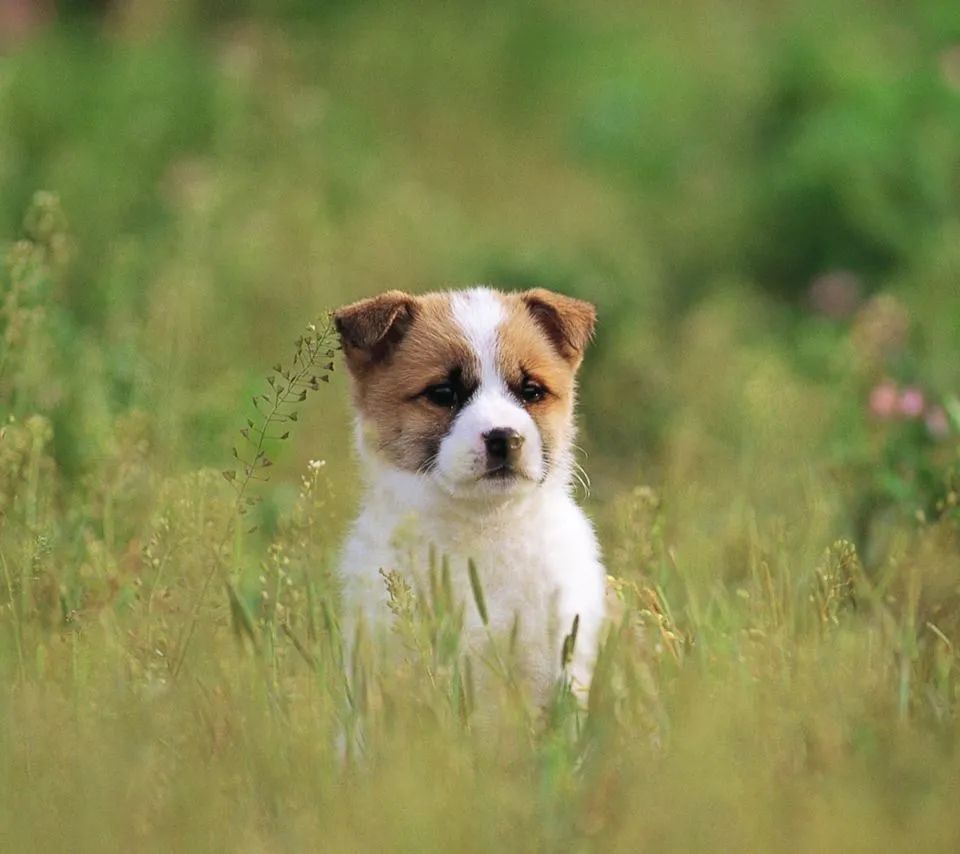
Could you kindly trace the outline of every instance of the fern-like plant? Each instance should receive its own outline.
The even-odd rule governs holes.
[[[228,595],[233,629],[239,639],[246,639],[257,646],[255,620],[229,577],[224,551],[231,537],[235,539],[234,560],[238,559],[242,534],[253,532],[257,526],[243,526],[239,524],[261,497],[250,493],[252,484],[269,480],[267,471],[274,464],[267,451],[271,445],[289,439],[291,425],[299,420],[299,407],[313,391],[319,390],[321,383],[328,383],[334,367],[333,359],[336,351],[335,334],[331,316],[327,314],[321,319],[308,325],[304,333],[296,339],[294,354],[289,364],[276,363],[266,379],[269,390],[251,398],[256,417],[248,417],[240,433],[241,441],[231,449],[236,464],[221,473],[235,490],[236,525],[227,528],[183,631],[172,671],[174,678],[180,671],[197,624],[200,608],[215,577],[221,575]]]

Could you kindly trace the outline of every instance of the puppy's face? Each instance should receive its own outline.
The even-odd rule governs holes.
[[[575,376],[596,321],[593,305],[541,289],[511,295],[480,288],[466,291],[412,296],[395,290],[345,307],[334,314],[352,381],[364,444],[391,466],[432,479],[448,493],[463,497],[505,495],[535,488],[552,473],[567,466],[573,434]]]

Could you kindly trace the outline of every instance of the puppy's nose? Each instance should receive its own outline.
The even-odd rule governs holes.
[[[488,462],[494,464],[512,462],[518,454],[524,442],[524,437],[518,432],[511,428],[496,428],[484,434],[484,438],[487,454]]]

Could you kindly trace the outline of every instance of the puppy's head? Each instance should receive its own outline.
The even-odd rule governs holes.
[[[594,328],[595,310],[589,303],[540,289],[510,295],[481,288],[413,297],[397,290],[341,308],[334,314],[349,369],[364,445],[390,466],[431,479],[449,494],[466,497],[508,495],[535,488],[554,473],[566,477],[572,439],[576,372]]]

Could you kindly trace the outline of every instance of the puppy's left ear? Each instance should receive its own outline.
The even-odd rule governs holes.
[[[536,321],[543,330],[559,354],[565,359],[575,365],[579,365],[587,345],[592,339],[596,322],[596,309],[591,303],[543,289],[539,288],[524,292],[521,297]]]
[[[416,298],[401,291],[394,290],[343,307],[334,312],[334,322],[340,337],[348,366],[353,372],[361,371],[385,360],[404,336],[414,319],[416,310]]]

